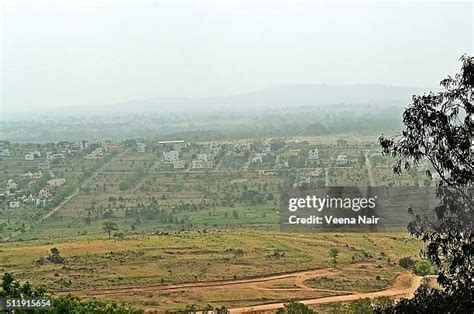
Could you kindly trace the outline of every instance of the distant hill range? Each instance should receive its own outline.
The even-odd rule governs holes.
[[[438,89],[374,85],[321,85],[302,84],[283,86],[265,89],[252,92],[220,97],[162,97],[143,99],[104,105],[65,106],[60,109],[55,109],[53,115],[109,114],[132,113],[140,114],[147,113],[185,113],[201,114],[225,112],[252,112],[265,111],[286,108],[291,108],[311,106],[346,104],[347,105],[392,104],[405,105],[410,102],[412,95],[426,93]]]
[[[211,111],[228,111],[243,112],[265,110],[271,109],[310,106],[345,104],[371,104],[394,103],[407,104],[411,101],[411,97],[416,94],[428,93],[431,89],[427,88],[401,87],[377,85],[305,85],[292,85],[276,87],[252,92],[222,97],[187,98],[183,97],[162,97],[129,101],[95,108],[100,110],[111,108],[125,112],[177,112],[184,111],[188,112]]]

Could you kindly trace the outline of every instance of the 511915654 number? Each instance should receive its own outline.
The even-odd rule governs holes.
[[[0,303],[1,307],[5,310],[22,309],[32,309],[51,308],[52,304],[51,300],[43,298],[4,298],[0,299]]]

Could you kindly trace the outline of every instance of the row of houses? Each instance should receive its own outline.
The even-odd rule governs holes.
[[[103,149],[102,147],[98,147],[88,154],[83,157],[86,159],[99,159],[103,157]]]
[[[83,154],[86,150],[90,149],[92,144],[100,144],[97,140],[82,140],[78,142],[59,142],[56,147],[60,151],[49,151],[45,152],[47,162],[48,161],[57,160],[61,159],[65,159],[67,155]],[[116,151],[120,151],[123,149],[123,145],[110,140],[103,140],[101,146],[95,149],[84,156],[84,158],[89,159],[94,159],[101,158],[104,152],[110,151],[112,150]],[[37,158],[41,157],[42,153],[39,151],[32,151],[34,152],[29,152],[24,155],[25,160],[29,161],[33,161]],[[138,151],[145,150],[145,146],[140,146]],[[146,144],[140,143],[144,145]]]
[[[32,152],[25,154],[25,160],[35,160],[35,158],[40,157],[41,157],[41,152],[37,151],[33,151],[35,152]]]
[[[196,169],[206,169],[213,168],[215,164],[214,161],[214,154],[201,153],[196,156],[196,158],[192,161],[191,168]],[[168,164],[173,164],[173,169],[183,169],[187,166],[185,160],[180,159],[180,155],[179,151],[174,150],[167,152],[163,152],[163,157],[162,162]]]
[[[6,185],[5,189],[5,193],[0,194],[0,198],[4,201],[10,199],[8,203],[9,208],[19,208],[21,204],[35,205],[38,208],[42,208],[46,206],[47,199],[51,196],[51,191],[65,184],[66,181],[65,178],[54,178],[47,181],[45,186],[36,194],[31,194],[27,195],[22,193],[21,190],[18,190],[18,184],[12,179],[8,179]],[[35,173],[29,172],[21,176],[22,179],[26,179],[31,180],[30,184],[43,176],[42,172],[40,171]]]
[[[12,201],[9,202],[9,208],[13,209],[18,208],[20,208],[21,204],[32,204],[36,206],[36,208],[44,208],[46,205],[47,200],[43,198],[37,198],[33,197],[31,194],[27,197],[25,196],[20,198],[20,200]]]

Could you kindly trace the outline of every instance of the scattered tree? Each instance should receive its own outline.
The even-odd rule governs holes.
[[[409,306],[423,304],[436,312],[460,312],[466,311],[466,298],[472,301],[473,270],[472,257],[474,250],[472,243],[473,233],[474,209],[473,196],[474,163],[472,158],[471,145],[473,125],[474,75],[474,57],[462,56],[462,70],[453,77],[449,77],[441,82],[445,90],[438,93],[413,97],[413,102],[408,106],[403,115],[404,131],[396,138],[387,138],[382,135],[378,140],[385,154],[398,159],[393,168],[394,173],[399,174],[416,166],[422,161],[428,161],[440,179],[436,187],[436,196],[440,202],[434,209],[434,216],[421,213],[419,209],[408,208],[414,218],[408,227],[410,233],[427,243],[427,247],[422,251],[422,256],[432,262],[439,270],[438,281],[445,290],[441,292],[425,289],[416,294],[413,300],[400,302],[397,306],[398,311],[409,312]],[[432,171],[426,170],[427,178],[432,179]],[[435,296],[444,302],[432,302]],[[441,308],[435,308],[433,304],[438,304]],[[456,307],[448,303],[455,303]]]
[[[408,256],[400,259],[398,263],[399,265],[400,266],[406,269],[413,269],[415,265],[415,261],[410,257]]]
[[[315,314],[316,312],[305,305],[301,303],[293,301],[284,304],[284,307],[277,310],[277,314]]]
[[[112,221],[104,221],[102,224],[103,231],[107,233],[109,238],[111,238],[111,234],[113,230],[114,231],[118,230],[118,224]]]
[[[337,258],[339,254],[339,250],[336,248],[331,248],[329,251],[329,255],[333,260],[333,264],[334,266],[337,265]]]

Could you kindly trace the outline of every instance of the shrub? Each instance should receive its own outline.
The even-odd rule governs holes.
[[[427,260],[421,260],[417,262],[415,266],[415,272],[417,275],[424,276],[428,275],[433,273],[433,265]]]
[[[315,314],[316,312],[311,309],[307,306],[301,303],[295,302],[296,301],[292,301],[290,302],[285,304],[283,308],[279,309],[276,314]]]
[[[415,265],[415,261],[410,257],[408,256],[401,258],[398,262],[399,266],[400,266],[406,269],[413,269]]]

